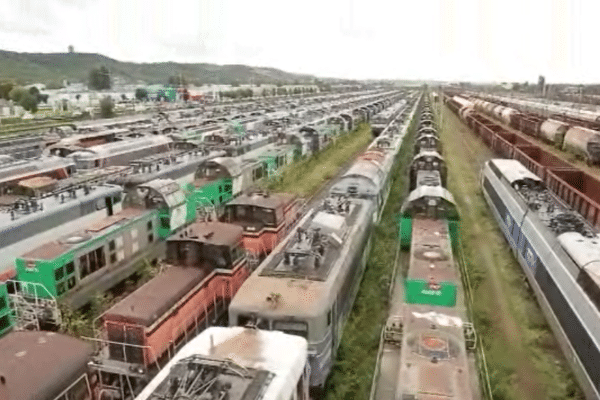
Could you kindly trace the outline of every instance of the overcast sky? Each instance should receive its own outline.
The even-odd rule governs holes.
[[[75,45],[75,51],[100,53],[119,60],[143,62],[171,61],[268,66],[321,76],[361,79],[431,79],[452,80],[537,81],[538,74],[545,74],[547,82],[600,82],[597,22],[600,11],[599,0],[264,0],[3,0],[0,10],[0,49],[26,52],[65,52],[69,44]]]

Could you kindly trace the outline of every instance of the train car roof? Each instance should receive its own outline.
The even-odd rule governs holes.
[[[20,160],[8,163],[0,166],[0,180],[9,182],[18,180],[19,178],[27,176],[31,174],[42,174],[45,172],[61,169],[66,169],[75,165],[74,161],[56,157],[49,157],[46,160],[44,156],[42,159],[26,160]]]
[[[408,279],[417,279],[428,280],[433,277],[436,282],[451,282],[456,283],[459,278],[454,261],[446,224],[446,220],[414,218],[412,224],[412,236],[413,234],[410,267],[407,276]]]
[[[426,157],[432,157],[440,159],[442,161],[444,161],[443,157],[441,156],[439,152],[432,150],[421,150],[418,154],[413,157],[413,162],[421,158]]]
[[[211,273],[213,268],[172,266],[168,266],[164,271],[153,278],[145,284],[110,308],[103,316],[104,321],[114,321],[137,324],[149,327],[155,323],[159,318],[181,299],[195,286]]]
[[[60,194],[56,196],[51,195],[41,198],[36,199],[38,207],[37,209],[29,208],[29,210],[23,210],[22,207],[16,210],[13,217],[9,212],[0,212],[0,230],[1,234],[9,234],[8,231],[12,229],[16,229],[20,226],[27,223],[66,209],[79,206],[83,203],[102,200],[106,197],[111,196],[116,196],[122,194],[122,188],[118,186],[102,184],[102,185],[93,186],[86,194],[85,188],[79,188],[75,189],[76,197],[71,197],[67,191],[64,192],[64,201],[61,202]],[[0,205],[5,206],[13,205],[17,202],[30,202],[33,200],[28,197],[6,195],[8,196],[0,196]],[[43,204],[43,210],[38,206]]]
[[[558,236],[557,239],[565,251],[573,260],[578,266],[586,271],[594,281],[596,285],[600,286],[600,238],[596,237],[592,238],[587,238],[578,232],[567,232]]]
[[[203,222],[201,221],[192,223],[186,230],[188,233],[188,237],[177,237],[173,237],[168,241],[176,241],[187,240],[206,243],[208,244],[222,246],[233,246],[239,242],[243,235],[243,227],[233,224],[218,222]]]
[[[492,159],[491,161],[497,168],[500,172],[509,182],[511,184],[518,181],[527,180],[531,180],[537,182],[543,182],[538,176],[534,174],[530,171],[524,166],[519,161],[511,159]]]
[[[85,342],[65,335],[52,332],[30,331],[13,331],[0,339],[0,374],[5,380],[4,384],[10,396],[7,400],[29,400],[52,399],[57,396],[86,371],[88,361],[93,353],[92,346]]]
[[[455,204],[454,198],[450,192],[446,189],[440,186],[419,186],[414,190],[410,193],[406,201],[407,204],[424,197],[436,197],[444,199],[453,204]]]
[[[381,168],[380,164],[374,161],[370,160],[359,160],[354,163],[342,177],[340,181],[344,178],[351,177],[362,177],[370,180],[373,184],[378,185],[382,180],[384,173]]]
[[[144,136],[137,138],[129,138],[113,142],[91,146],[75,152],[69,156],[74,156],[76,155],[81,157],[96,156],[107,156],[127,152],[135,149],[135,150],[146,147],[160,145],[167,145],[172,143],[172,140],[166,136],[158,135],[152,136]]]
[[[331,296],[335,296],[334,287],[340,274],[345,273],[343,259],[352,249],[352,242],[346,239],[355,232],[357,235],[364,227],[357,225],[357,221],[368,221],[373,211],[370,201],[358,199],[348,199],[354,204],[343,222],[339,220],[340,215],[327,215],[319,210],[304,217],[292,233],[267,258],[239,289],[230,304],[230,310],[246,313],[256,312],[276,316],[286,315],[309,316],[319,315],[327,305]],[[302,254],[302,250],[307,248],[305,239],[300,240],[298,236],[301,229],[310,234],[310,229],[317,229],[326,235],[329,243],[323,255],[323,259],[318,266],[313,264],[308,253],[305,262],[285,264],[285,255],[288,251],[293,255]],[[279,293],[280,295],[273,299],[272,293]]]
[[[120,212],[92,222],[79,231],[71,233],[59,239],[47,242],[35,248],[24,254],[18,258],[33,260],[50,260],[83,244],[87,243],[92,239],[96,238],[105,234],[108,230],[118,228],[128,223],[133,219],[143,214],[145,210],[134,208],[125,208]]]
[[[188,363],[180,363],[183,359],[187,361],[194,357],[199,365],[223,367],[219,370],[218,379],[221,384],[229,381],[228,400],[241,400],[261,398],[263,400],[278,400],[291,398],[304,371],[307,357],[307,341],[301,337],[276,331],[264,331],[240,327],[210,327],[186,344],[146,387],[135,400],[173,399],[163,396],[164,391],[170,384],[169,378],[179,377],[184,370],[174,368],[179,362],[180,367]],[[261,392],[263,397],[258,397]]]
[[[289,203],[297,197],[292,194],[283,193],[265,194],[256,193],[254,194],[243,194],[228,202],[226,206],[243,205],[249,205],[266,208],[274,209]]]

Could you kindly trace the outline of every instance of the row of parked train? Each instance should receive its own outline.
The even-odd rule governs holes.
[[[19,160],[39,157],[43,153],[44,148],[74,134],[92,134],[101,132],[110,133],[120,136],[137,135],[147,133],[156,134],[167,134],[184,139],[198,136],[199,131],[215,130],[222,124],[252,123],[266,114],[284,110],[293,111],[296,116],[306,113],[315,105],[322,105],[329,102],[336,103],[360,93],[366,95],[381,92],[377,90],[365,90],[361,92],[289,96],[285,98],[263,99],[237,103],[209,105],[182,109],[166,110],[157,109],[154,113],[120,117],[108,120],[75,122],[51,128],[43,135],[35,133],[4,136],[0,139],[0,156],[7,156],[15,160]]]
[[[133,293],[123,299],[104,314],[94,364],[98,374],[79,374],[82,360],[90,360],[88,347],[75,344],[70,337],[63,343],[78,353],[57,367],[62,377],[78,375],[78,381],[66,380],[72,387],[64,385],[65,379],[52,381],[47,398],[54,399],[58,388],[82,390],[79,399],[93,386],[110,398],[125,398],[137,392],[152,374],[189,338],[227,313],[227,303],[249,275],[247,252],[259,248],[265,255],[284,239],[301,215],[300,203],[290,196],[266,193],[247,195],[242,193],[226,205],[220,220],[202,219],[194,220],[193,207],[186,201],[189,197],[174,180],[155,179],[146,183],[134,185],[134,194],[127,192],[123,200],[102,202],[104,211],[111,206],[113,214],[93,223],[76,233],[29,251],[29,256],[19,258],[17,284],[23,302],[28,295],[35,294],[36,304],[46,311],[35,316],[38,322],[44,318],[56,321],[44,291],[54,290],[56,295],[75,304],[81,304],[99,289],[103,290],[117,279],[122,279],[129,256],[156,251],[162,245],[165,261],[160,264],[164,271]],[[389,133],[378,139],[379,146],[366,156],[364,163],[379,166],[365,178],[361,178],[362,168],[357,168],[345,175],[347,181],[354,179],[357,184],[339,188],[355,196],[365,196],[355,188],[363,179],[373,180],[366,193],[381,203],[385,189],[381,180],[389,171],[390,159],[382,155],[388,153],[402,128],[394,124]],[[139,208],[127,206],[136,202],[159,210],[153,215],[140,216]],[[394,93],[385,98],[369,99],[383,105],[406,101]],[[40,342],[60,341],[59,335],[35,334]],[[88,189],[87,195],[68,192],[67,198],[57,197],[58,202],[92,194],[95,190]],[[15,335],[23,335],[27,332],[12,332],[0,341],[0,345],[14,341]],[[30,384],[29,390],[35,391],[49,383],[41,376],[39,386]],[[30,309],[21,306],[21,319],[26,319]],[[406,118],[407,106],[398,109],[398,116]],[[10,295],[10,302],[14,304],[18,296]],[[84,277],[86,285],[80,279],[83,273],[89,274]],[[415,101],[413,93],[405,99]],[[65,291],[61,296],[57,292],[61,287]],[[303,362],[299,374],[305,374]],[[15,376],[9,373],[8,380],[14,380]]]
[[[483,100],[481,94],[465,99],[457,96],[457,98],[462,99],[463,113],[477,111],[504,123],[522,132],[539,139],[584,160],[590,164],[600,164],[600,125],[584,120],[577,119],[561,114],[550,114],[548,118],[540,112],[531,112],[529,107],[525,107],[517,103],[509,103],[506,99],[502,100],[494,98],[490,101]]]
[[[305,155],[312,151],[318,151],[319,146],[341,130],[350,130],[354,128],[353,123],[360,119],[367,119],[376,111],[375,100],[385,93],[345,94],[343,98],[336,95],[324,103],[307,105],[301,115],[297,112],[269,109],[257,116],[249,115],[249,119],[243,120],[238,119],[235,126],[207,118],[194,118],[184,124],[173,123],[173,130],[159,133],[152,130],[152,126],[140,125],[138,119],[86,129],[58,139],[43,149],[43,156],[21,160],[15,155],[2,154],[0,162],[0,194],[10,193],[19,182],[42,175],[49,176],[59,180],[73,176],[87,176],[92,171],[118,166],[128,166],[133,160],[146,161],[145,157],[187,150],[205,154],[212,150],[222,150],[229,156],[235,156],[264,141],[266,136],[271,136],[271,140],[275,139],[274,132],[284,136],[293,136],[293,144],[298,146],[297,155]],[[369,98],[374,100],[369,104],[365,104]]]
[[[506,239],[522,268],[543,312],[588,399],[600,399],[600,238],[598,234],[598,204],[585,194],[592,189],[593,178],[585,176],[574,166],[553,158],[538,148],[536,160],[530,156],[533,152],[523,153],[520,147],[532,149],[533,143],[517,145],[512,150],[506,143],[502,145],[499,138],[489,138],[486,131],[502,135],[502,128],[478,119],[476,115],[464,109],[467,99],[447,96],[445,100],[452,110],[462,117],[503,159],[493,159],[486,162],[481,175],[481,182],[483,193]],[[556,175],[563,173],[574,176],[575,180],[572,184]]]
[[[205,155],[196,151],[149,159],[148,167],[124,175],[122,170],[104,177],[111,183],[91,184],[76,184],[31,197],[15,196],[14,192],[3,197],[8,202],[0,216],[4,221],[0,238],[3,272],[11,278],[16,274],[19,282],[33,284],[36,296],[67,298],[73,307],[83,306],[94,292],[106,290],[132,273],[142,258],[153,260],[165,252],[164,240],[195,219],[197,210],[204,214],[214,214],[215,209],[234,197],[238,197],[236,213],[228,212],[229,218],[261,223],[272,227],[281,221],[283,216],[274,212],[279,207],[272,197],[262,202],[270,206],[251,206],[255,199],[238,196],[262,179],[269,178],[286,165],[295,160],[294,154],[298,146],[290,143],[281,143],[268,137],[242,141],[243,150],[230,157],[220,152]],[[389,97],[370,97],[361,100],[382,108],[398,96],[395,92]],[[262,240],[254,248],[257,257],[262,257],[269,245]],[[46,176],[17,182],[19,186],[32,181],[44,184],[51,179]],[[329,142],[319,140],[316,152]],[[9,328],[3,323],[2,330]]]
[[[389,388],[380,380],[375,393],[395,393],[394,398],[411,399],[423,398],[435,394],[436,398],[481,399],[474,359],[475,333],[468,318],[460,269],[455,254],[459,245],[459,215],[453,198],[446,185],[447,173],[438,131],[429,98],[425,96],[414,150],[414,157],[410,167],[409,193],[402,206],[400,218],[400,248],[408,252],[408,267],[404,281],[404,294],[401,307],[391,306],[391,310],[400,310],[389,316],[385,330],[383,347],[387,354],[397,354],[398,359],[391,360],[389,355],[379,363],[389,364],[382,367],[389,372],[392,364],[397,365],[394,383]]]

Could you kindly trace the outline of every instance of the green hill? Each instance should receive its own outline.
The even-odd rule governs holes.
[[[203,63],[187,64],[170,62],[146,63],[121,62],[99,54],[87,53],[22,53],[0,50],[0,81],[16,81],[22,84],[31,83],[39,83],[61,82],[65,79],[74,82],[87,82],[90,70],[104,65],[109,69],[113,78],[118,77],[129,83],[145,82],[149,84],[156,83],[167,83],[170,76],[182,74],[185,80],[191,83],[202,84],[225,84],[253,82],[258,83],[294,83],[299,82],[306,83],[314,81],[315,76],[290,73],[273,68],[259,67],[254,67],[243,65],[220,65]]]

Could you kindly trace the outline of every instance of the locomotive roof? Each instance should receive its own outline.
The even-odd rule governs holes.
[[[250,205],[260,207],[273,209],[287,205],[297,197],[293,195],[285,193],[276,193],[267,195],[260,193],[256,193],[254,194],[243,194],[230,201],[226,206],[243,205]]]
[[[440,153],[434,150],[421,150],[418,154],[413,157],[413,162],[419,159],[427,157],[431,157],[436,158],[442,161],[444,161],[443,157],[440,154]]]
[[[84,188],[80,187],[75,189],[76,197],[71,197],[67,191],[63,193],[64,202],[61,202],[60,194],[56,196],[52,195],[36,199],[38,207],[37,209],[31,207],[27,210],[21,207],[15,211],[13,219],[10,213],[10,209],[7,207],[0,211],[0,232],[5,235],[9,230],[15,229],[23,224],[39,219],[65,209],[77,207],[84,203],[103,200],[106,196],[116,196],[122,193],[122,188],[115,185],[103,185],[92,186],[87,194]],[[6,196],[0,196],[0,205],[5,206],[10,206],[18,202],[26,202],[30,203],[33,199],[25,196],[16,196],[8,195]],[[40,204],[43,205],[43,209],[39,208]]]
[[[445,220],[435,219],[413,218],[412,223],[412,241],[410,267],[408,274],[408,279],[417,279],[428,280],[433,277],[436,282],[452,282],[457,283],[459,278],[453,257],[452,250],[450,244],[449,235]]]
[[[0,179],[9,181],[16,180],[21,176],[26,176],[32,173],[40,173],[44,171],[49,171],[74,166],[74,161],[54,156],[43,156],[36,159],[20,160],[12,161],[1,165],[0,170]]]
[[[342,177],[340,181],[344,178],[351,177],[363,177],[371,181],[375,185],[379,185],[382,179],[384,174],[381,168],[381,164],[374,161],[368,160],[359,160],[354,163]]]
[[[218,222],[195,222],[186,228],[187,236],[183,237],[183,233],[180,233],[179,237],[173,237],[168,241],[174,241],[187,240],[206,243],[208,244],[215,245],[233,246],[239,242],[243,235],[243,227],[233,224]]]
[[[28,400],[53,399],[69,386],[87,370],[87,364],[93,353],[92,346],[78,339],[52,332],[28,331],[13,331],[0,339],[0,375],[5,378],[5,386],[10,396],[7,400]]]
[[[109,230],[115,229],[125,225],[137,217],[145,213],[145,210],[134,208],[126,208],[119,212],[114,214],[91,222],[80,230],[64,236],[58,240],[47,242],[38,247],[31,250],[19,257],[23,259],[40,260],[51,260],[64,253],[87,243],[91,240],[105,234]]]
[[[76,155],[83,158],[102,156],[108,156],[127,152],[153,146],[162,145],[168,145],[172,143],[172,140],[166,136],[158,135],[151,136],[144,136],[137,138],[130,138],[98,145],[91,146],[85,149],[83,149],[72,154],[74,156]]]
[[[413,190],[410,194],[404,204],[408,204],[424,197],[435,197],[444,199],[450,203],[455,204],[454,198],[450,192],[446,189],[440,186],[420,186]]]
[[[180,378],[183,373],[190,371],[186,366],[195,364],[215,372],[219,383],[229,383],[227,392],[229,400],[278,400],[291,398],[303,373],[307,357],[307,341],[299,336],[285,334],[277,331],[264,331],[239,327],[209,327],[183,347],[174,357],[144,389],[136,399],[141,400],[174,400],[174,397],[165,397],[166,382],[174,378]],[[203,380],[198,384],[205,384]]]
[[[587,271],[589,275],[594,281],[597,286],[600,286],[600,238],[596,237],[590,238],[586,238],[578,232],[567,232],[559,235],[557,239],[563,248],[569,255],[577,265]]]
[[[511,185],[516,182],[524,180],[530,180],[536,182],[542,182],[540,178],[524,167],[522,163],[516,160],[510,159],[494,159],[490,161],[497,167],[500,172],[508,181]]]
[[[188,294],[191,289],[212,273],[213,269],[208,264],[200,267],[167,266],[164,271],[153,278],[145,284],[110,308],[103,316],[104,321],[115,321],[125,323],[139,324],[149,328],[161,318],[163,314]]]
[[[404,311],[404,334],[400,364],[399,383],[400,397],[411,395],[423,400],[454,399],[469,400],[473,399],[473,393],[471,385],[470,368],[465,347],[462,326],[454,326],[450,323],[447,327],[438,322],[443,319],[451,321],[461,317],[455,308],[445,308],[440,312],[435,313],[436,318],[432,318],[431,306],[410,305]],[[432,323],[436,325],[432,330]]]
[[[336,295],[334,286],[340,284],[340,275],[346,272],[348,253],[356,251],[359,244],[357,237],[364,230],[372,215],[371,201],[356,199],[349,199],[353,206],[342,222],[339,215],[330,214],[331,218],[321,218],[325,212],[316,210],[305,217],[294,230],[265,260],[240,288],[230,304],[230,310],[249,313],[258,312],[264,314],[306,316],[319,315],[329,302],[329,298]],[[327,235],[328,244],[319,265],[314,268],[312,263],[286,264],[284,254],[289,251],[293,255],[310,254],[308,247],[303,245],[307,242],[299,237],[299,231],[303,229],[311,235],[310,225],[320,229],[321,234]],[[281,294],[275,299],[271,298],[273,293]]]

